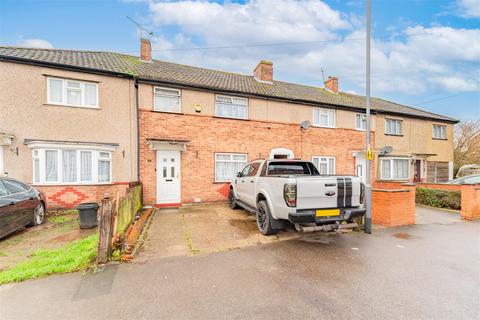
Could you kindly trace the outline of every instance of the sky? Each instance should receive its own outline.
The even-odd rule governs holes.
[[[312,86],[323,86],[323,77],[338,76],[341,91],[365,95],[365,0],[265,0],[221,1],[100,0],[55,1],[45,0],[28,1],[18,0],[1,0],[0,5],[0,45],[68,49],[112,51],[138,55],[139,47],[139,34],[137,26],[127,19],[128,15],[150,32],[154,58],[167,61],[245,74],[251,74],[259,60],[271,60],[274,65],[274,79]],[[372,0],[372,95],[461,120],[480,118],[480,0]]]

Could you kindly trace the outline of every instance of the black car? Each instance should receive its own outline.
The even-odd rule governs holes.
[[[43,223],[46,210],[45,201],[41,193],[31,186],[10,178],[4,177],[0,177],[0,238],[4,237],[26,226],[37,225]]]

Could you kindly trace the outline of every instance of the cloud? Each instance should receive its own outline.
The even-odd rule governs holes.
[[[21,40],[18,44],[18,46],[22,47],[37,48],[50,49],[54,48],[52,44],[48,41],[43,39],[23,39],[25,40]]]
[[[465,18],[476,18],[480,17],[480,2],[477,0],[457,0],[457,3],[456,3],[459,15]]]
[[[335,10],[320,0],[306,0],[300,1],[250,0],[243,4],[228,2],[222,4],[204,1],[200,2],[183,0],[174,2],[153,2],[149,5],[152,22],[160,31],[153,41],[154,56],[160,59],[234,72],[250,74],[259,60],[266,59],[274,61],[274,79],[287,79],[312,85],[322,85],[322,68],[327,75],[339,76],[341,89],[361,91],[365,81],[365,34],[362,20],[358,17]],[[479,89],[478,78],[478,61],[480,57],[480,29],[459,29],[443,26],[427,27],[419,25],[395,31],[397,36],[392,40],[372,39],[372,88],[375,94],[390,92],[401,92],[409,94],[418,94],[434,90],[459,91],[474,91]],[[229,48],[198,50],[175,50],[181,48],[230,46],[234,47]],[[273,44],[278,44],[273,46],[241,47],[246,44]],[[296,43],[292,45],[283,45],[290,42]]]

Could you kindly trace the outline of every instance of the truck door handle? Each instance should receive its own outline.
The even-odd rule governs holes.
[[[172,182],[174,180],[172,179],[166,179],[166,182]]]
[[[240,181],[243,183],[246,181],[244,180]]]
[[[17,202],[13,201],[8,204],[10,205],[15,205],[16,203]]]
[[[251,179],[250,183],[254,183],[253,179],[252,181]]]

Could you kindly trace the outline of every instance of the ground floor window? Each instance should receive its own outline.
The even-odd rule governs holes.
[[[320,174],[323,175],[331,175],[335,174],[336,170],[335,169],[335,157],[328,157],[316,156],[312,158],[312,161],[317,168]]]
[[[223,153],[215,153],[215,182],[228,182],[237,173],[241,171],[246,166],[247,162],[247,154]]]
[[[43,184],[79,184],[110,183],[112,180],[111,151],[103,151],[83,149],[78,150],[69,148],[47,149],[38,148],[32,150],[33,162],[33,179],[34,183]]]
[[[381,159],[381,180],[405,180],[409,179],[409,159],[399,158],[389,158],[385,159]]]

